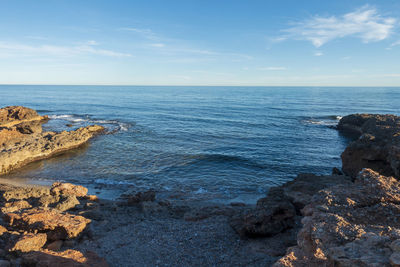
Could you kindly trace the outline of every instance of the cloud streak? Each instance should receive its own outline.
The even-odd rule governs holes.
[[[288,29],[284,30],[284,32],[288,33],[288,38],[310,41],[316,48],[320,47],[330,41],[337,39],[351,36],[353,37],[360,38],[364,43],[380,41],[389,37],[396,22],[396,19],[389,17],[384,17],[378,13],[376,9],[367,5],[352,12],[339,16],[328,16],[330,17],[315,16],[309,19],[299,23]]]
[[[23,55],[24,56],[41,56],[45,55],[52,56],[66,57],[82,55],[97,55],[111,57],[132,57],[132,55],[128,53],[123,53],[111,50],[96,48],[99,44],[95,41],[91,40],[82,45],[72,46],[43,45],[34,46],[17,43],[0,42],[0,50],[2,53],[2,55],[15,56]]]

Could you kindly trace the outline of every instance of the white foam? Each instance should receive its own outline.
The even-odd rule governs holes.
[[[117,126],[117,130],[124,131],[128,131],[130,125],[126,123],[124,123],[114,120],[98,120],[92,119],[86,118],[88,119],[81,118],[74,115],[68,114],[63,114],[61,115],[50,115],[49,118],[52,119],[59,119],[64,120],[75,123],[83,123],[88,122],[86,123],[102,124],[115,125]]]
[[[195,194],[203,194],[209,192],[207,190],[203,188],[200,188],[193,193]]]

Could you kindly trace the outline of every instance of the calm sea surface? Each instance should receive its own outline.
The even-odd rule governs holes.
[[[341,166],[340,155],[349,141],[329,126],[336,125],[340,117],[352,113],[391,113],[399,115],[400,88],[254,87],[178,87],[118,86],[12,86],[2,85],[0,89],[0,106],[21,105],[36,109],[41,114],[47,114],[53,119],[45,126],[46,130],[61,130],[72,129],[94,123],[104,125],[111,134],[98,136],[88,145],[55,158],[34,163],[5,177],[10,179],[25,178],[44,183],[60,180],[84,184],[96,190],[100,188],[120,190],[131,188],[142,190],[153,188],[161,194],[234,201],[252,201],[267,192],[269,187],[281,184],[292,179],[300,172],[311,172],[319,174],[329,174],[332,168]]]

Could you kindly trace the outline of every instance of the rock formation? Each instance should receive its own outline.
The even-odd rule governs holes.
[[[314,195],[310,203],[302,210],[304,217],[302,221],[303,226],[298,235],[297,246],[288,249],[287,255],[278,261],[274,266],[392,266],[398,266],[394,263],[399,258],[400,228],[400,182],[394,178],[383,176],[370,169],[364,169],[357,177],[352,186],[340,184],[321,190]]]
[[[80,215],[89,212],[95,212],[98,208],[97,200],[92,196],[86,196],[87,189],[81,186],[59,183],[54,183],[51,188],[34,186],[16,186],[4,184],[0,184],[0,203],[2,219],[0,219],[0,247],[5,248],[5,264],[17,266],[108,266],[104,259],[91,252],[81,252],[62,245],[72,240],[90,235],[88,226],[92,221]],[[68,207],[61,205],[67,198],[73,198],[76,202]]]
[[[54,155],[80,146],[85,143],[91,138],[105,129],[101,126],[96,125],[80,128],[74,131],[67,132],[65,131],[59,133],[53,132],[42,132],[41,124],[48,120],[48,116],[39,116],[34,110],[23,107],[15,106],[0,109],[0,175],[7,173],[15,169],[25,165],[31,162],[50,157]]]
[[[342,118],[339,122],[337,129],[344,134],[349,134],[357,139],[351,143],[349,145],[342,154],[342,168],[345,174],[349,175],[354,178],[362,168],[370,168],[378,172],[383,175],[400,177],[400,117],[392,115],[358,114],[353,114]]]

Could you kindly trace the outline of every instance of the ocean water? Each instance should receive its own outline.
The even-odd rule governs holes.
[[[48,114],[51,119],[45,126],[45,130],[68,130],[91,124],[101,124],[107,128],[108,134],[96,137],[89,144],[54,158],[33,163],[2,178],[10,179],[23,178],[43,183],[50,183],[57,180],[74,182],[89,186],[93,191],[110,190],[117,193],[132,188],[139,191],[154,188],[160,195],[227,201],[244,201],[253,202],[268,191],[271,186],[279,185],[294,178],[298,173],[309,172],[320,174],[329,174],[333,167],[341,167],[340,155],[349,141],[332,128],[342,116],[353,113],[390,113],[399,115],[400,88],[269,87],[189,87],[113,86],[15,86],[1,85],[0,90],[0,106],[21,105],[36,109],[41,115]]]

